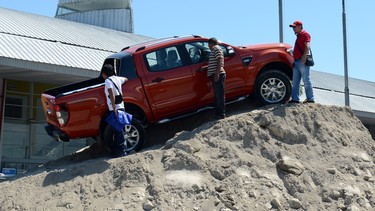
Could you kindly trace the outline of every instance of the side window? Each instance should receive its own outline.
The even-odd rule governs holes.
[[[228,51],[226,47],[221,45],[219,45],[223,52],[224,57],[227,57],[228,55]]]
[[[150,71],[161,71],[166,69],[166,60],[167,54],[165,49],[160,49],[160,50],[149,53],[146,56],[147,63],[149,67]]]
[[[230,57],[234,55],[235,53],[234,49],[232,48],[234,47],[228,46],[224,46],[220,45],[220,46],[223,51],[224,58],[225,57]]]
[[[167,57],[166,62],[168,69],[182,66],[181,58],[180,57],[178,53],[178,51],[176,47],[170,47],[172,48],[167,48]]]
[[[189,54],[189,56],[191,60],[192,63],[195,64],[201,62],[201,49],[197,47],[197,45],[190,44],[186,44],[185,46]]]
[[[180,56],[176,47],[170,47],[168,48],[160,49],[156,51],[146,54],[146,58],[150,71],[154,72],[167,70],[170,69],[182,66],[182,64]]]
[[[103,66],[107,64],[109,64],[113,66],[115,71],[115,74],[118,75],[119,75],[120,63],[121,62],[117,59],[109,58],[111,59],[106,59],[104,62]]]
[[[203,62],[208,61],[210,53],[210,50],[208,46],[208,42],[192,42],[194,43],[189,43],[185,45],[185,47],[188,52],[192,63],[195,64],[201,62]]]

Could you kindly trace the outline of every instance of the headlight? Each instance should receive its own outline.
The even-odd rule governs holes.
[[[293,56],[293,52],[294,52],[293,48],[290,48],[286,50],[291,56]]]

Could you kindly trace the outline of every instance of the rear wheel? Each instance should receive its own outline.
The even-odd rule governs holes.
[[[137,152],[141,150],[143,148],[145,141],[146,137],[145,130],[143,126],[137,119],[133,117],[132,120],[131,124],[127,125],[126,124],[122,130],[123,134],[126,144],[127,147],[126,152],[129,152],[133,150]],[[105,143],[113,143],[114,141],[114,129],[108,123],[105,128],[103,137]]]
[[[278,70],[270,70],[272,71],[267,71],[261,74],[257,79],[255,86],[255,94],[259,102],[264,105],[267,104],[274,104],[283,103],[290,99],[291,91],[291,84],[290,80],[286,74]]]

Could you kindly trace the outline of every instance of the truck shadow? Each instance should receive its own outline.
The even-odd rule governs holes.
[[[150,149],[161,148],[167,141],[175,136],[177,132],[186,131],[191,131],[205,123],[212,121],[215,121],[214,116],[214,110],[206,110],[194,115],[175,120],[165,123],[161,124],[157,124],[151,125],[146,128],[146,132],[147,142],[145,145],[145,150]],[[259,107],[259,105],[253,97],[248,97],[241,101],[229,104],[226,107],[226,112],[227,116],[235,115],[240,113],[249,112]]]

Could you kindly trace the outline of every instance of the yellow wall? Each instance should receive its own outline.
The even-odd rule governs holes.
[[[14,80],[7,80],[7,91],[6,95],[9,96],[9,95],[14,96],[21,96],[26,98],[27,99],[29,99],[30,94],[30,88],[31,82]],[[56,85],[49,84],[37,83],[35,82],[33,85],[33,115],[31,119],[36,120],[37,115],[37,111],[38,109],[42,109],[40,106],[40,97],[43,92],[48,89],[56,87]],[[24,103],[24,105],[22,106],[28,107],[29,105],[28,100]]]

